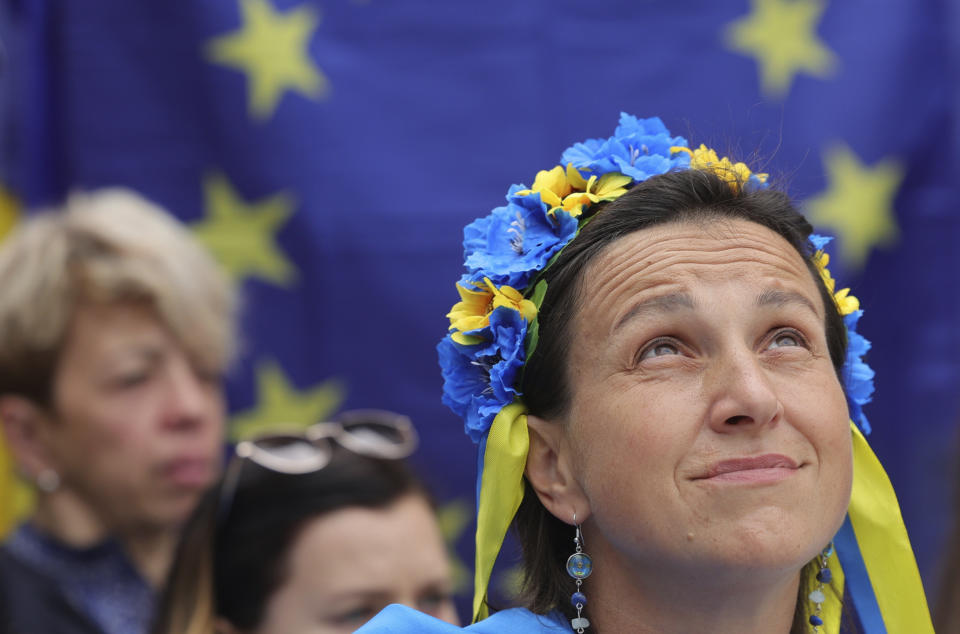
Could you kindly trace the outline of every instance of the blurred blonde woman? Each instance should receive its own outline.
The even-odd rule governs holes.
[[[145,631],[151,617],[155,594],[169,567],[180,526],[220,471],[225,410],[221,380],[233,352],[235,299],[228,281],[191,235],[166,212],[132,192],[116,189],[70,197],[62,209],[37,214],[24,222],[0,247],[0,416],[8,445],[22,477],[36,486],[36,509],[0,549],[0,585],[9,613],[5,625],[14,632],[133,634]]]

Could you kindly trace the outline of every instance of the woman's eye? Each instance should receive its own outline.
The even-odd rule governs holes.
[[[452,595],[449,593],[442,593],[438,592],[423,596],[419,601],[419,608],[424,611],[432,611],[448,602],[452,601]]]
[[[671,355],[676,355],[680,353],[677,345],[668,341],[658,341],[660,342],[655,342],[649,346],[641,353],[640,358],[642,360]]]
[[[131,372],[114,377],[112,384],[118,388],[127,388],[134,387],[143,383],[149,379],[149,372]]]
[[[364,624],[375,616],[379,610],[372,606],[360,606],[336,616],[334,621],[339,624]]]
[[[195,370],[195,375],[200,382],[213,385],[219,385],[222,380],[221,372],[199,368]]]
[[[444,618],[445,615],[454,613],[455,609],[451,593],[435,593],[420,598],[417,602],[417,609],[438,618]]]
[[[798,347],[803,345],[802,337],[798,334],[792,331],[783,331],[776,334],[769,346],[770,348],[793,347]]]

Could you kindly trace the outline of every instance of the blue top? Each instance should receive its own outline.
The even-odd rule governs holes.
[[[88,548],[77,549],[68,546],[40,532],[29,524],[23,524],[9,537],[3,549],[23,565],[50,581],[76,611],[86,617],[105,634],[143,634],[147,631],[151,621],[155,597],[155,592],[134,567],[119,544],[112,539]]]
[[[524,608],[514,608],[498,612],[478,623],[462,628],[449,624],[405,606],[391,604],[365,625],[356,631],[355,634],[402,634],[406,633],[429,634],[450,634],[462,632],[473,634],[493,634],[528,633],[569,634],[573,631],[567,619],[560,612],[553,612],[548,615],[537,615]]]

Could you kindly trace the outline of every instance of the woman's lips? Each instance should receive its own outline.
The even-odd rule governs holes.
[[[693,479],[715,482],[732,482],[755,483],[777,482],[792,475],[800,468],[792,458],[779,454],[768,454],[759,456],[739,458],[720,461],[711,465],[705,474]]]
[[[176,486],[190,488],[204,488],[212,482],[214,475],[212,461],[208,458],[183,457],[167,462],[162,469],[165,478]]]

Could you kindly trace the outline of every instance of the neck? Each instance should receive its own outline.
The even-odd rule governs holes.
[[[176,547],[178,536],[178,530],[165,529],[161,530],[145,530],[130,534],[120,536],[120,540],[134,565],[147,581],[151,585],[155,588],[161,587],[165,581]]]
[[[597,632],[680,633],[709,631],[715,634],[765,634],[790,632],[796,606],[800,572],[726,571],[717,569],[706,571],[686,571],[673,575],[665,570],[666,566],[656,566],[639,571],[616,565],[613,560],[605,557],[595,557],[594,573],[584,584],[584,592],[590,602],[584,613]]]
[[[176,528],[144,526],[123,530],[111,529],[92,509],[69,491],[62,489],[52,493],[39,495],[32,522],[38,529],[62,543],[74,548],[86,548],[101,542],[110,537],[118,541],[134,567],[151,586],[160,587],[164,581],[175,550],[178,532]]]
[[[107,539],[109,533],[105,525],[91,508],[68,490],[61,489],[51,493],[38,493],[36,509],[31,521],[37,528],[61,542],[74,548],[86,548]]]

